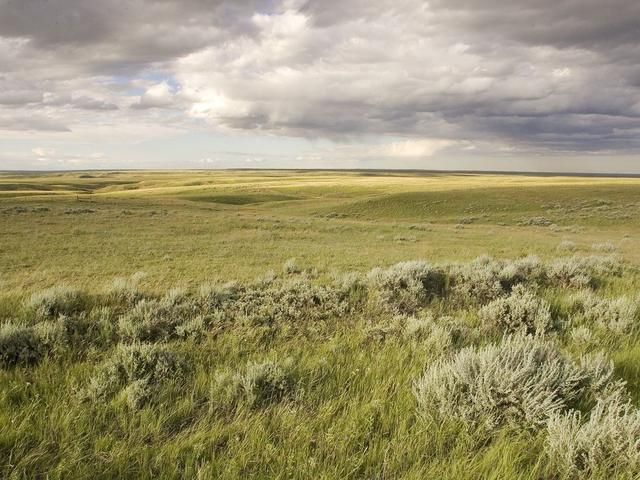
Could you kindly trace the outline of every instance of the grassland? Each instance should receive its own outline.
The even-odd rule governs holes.
[[[483,254],[511,258],[528,254],[554,256],[562,239],[575,242],[580,251],[590,251],[593,244],[612,243],[623,258],[640,263],[640,221],[640,179],[609,179],[505,176],[279,172],[93,173],[0,176],[0,262],[4,292],[43,288],[60,282],[97,290],[114,277],[145,271],[147,287],[164,289],[179,285],[194,286],[208,280],[251,279],[270,269],[278,270],[287,258],[294,257],[304,266],[314,267],[323,272],[361,270],[408,259],[424,258],[434,261],[466,261]],[[535,225],[539,216],[555,225]]]
[[[640,399],[640,329],[637,291],[640,278],[640,179],[354,172],[88,172],[0,175],[0,478],[640,478],[640,424],[633,415]],[[539,408],[515,382],[490,386],[511,399],[509,409],[482,389],[484,402],[466,403],[436,382],[466,362],[518,363],[528,348],[581,378],[578,383],[558,378],[548,384],[543,376],[530,383],[558,401],[556,407],[540,407],[539,419],[517,413]],[[579,425],[596,424],[588,435],[585,427],[568,440],[556,432],[569,429],[570,415],[580,415]],[[516,353],[491,352],[511,342]],[[520,384],[533,374],[524,361]],[[585,443],[603,445],[590,453]],[[475,391],[473,383],[453,387]],[[602,406],[605,420],[592,413]],[[595,369],[600,350],[606,359]],[[575,453],[560,459],[559,451]]]

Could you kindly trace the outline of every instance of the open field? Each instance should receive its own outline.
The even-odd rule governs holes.
[[[196,171],[192,172],[96,172],[0,175],[0,478],[529,478],[640,478],[640,271],[640,179],[354,172]]]
[[[40,288],[63,282],[92,289],[100,288],[114,277],[144,271],[147,287],[164,289],[178,285],[192,286],[214,279],[250,279],[270,269],[278,270],[287,258],[294,257],[303,265],[317,268],[320,272],[360,270],[408,259],[469,260],[483,253],[505,258],[535,253],[544,257],[558,255],[557,246],[564,240],[574,241],[579,253],[588,253],[594,244],[611,243],[625,259],[640,263],[640,179],[622,179],[472,175],[416,175],[406,174],[278,172],[98,173],[43,175],[4,175],[0,177],[0,260],[4,292]]]

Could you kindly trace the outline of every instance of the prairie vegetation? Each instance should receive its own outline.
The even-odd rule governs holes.
[[[640,305],[637,239],[640,224],[627,218],[640,210],[640,181],[615,179],[386,175],[281,172],[169,173],[104,173],[82,179],[80,174],[0,177],[2,237],[0,284],[0,476],[6,478],[630,478],[640,476]]]

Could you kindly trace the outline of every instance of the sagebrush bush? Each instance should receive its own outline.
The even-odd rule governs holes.
[[[295,383],[291,359],[281,362],[268,361],[260,363],[250,363],[246,368],[240,379],[240,383],[242,391],[247,401],[253,406],[262,406],[275,401],[279,401],[291,392]]]
[[[47,352],[54,353],[58,353],[67,349],[69,345],[69,338],[63,321],[57,320],[55,321],[45,321],[37,324],[32,328]]]
[[[212,383],[210,398],[210,402],[234,405],[241,401],[252,407],[260,408],[283,399],[292,393],[295,387],[296,381],[293,362],[290,358],[283,361],[276,361],[252,362],[246,365],[243,371],[234,373],[228,371],[217,374]]]
[[[479,312],[480,319],[488,326],[495,328],[507,333],[523,333],[542,334],[552,328],[552,322],[549,304],[522,285],[517,285],[507,297],[498,298],[481,308]]]
[[[446,279],[444,273],[440,270],[425,262],[419,261],[403,262],[393,265],[387,269],[375,268],[368,275],[369,284],[380,304],[393,311],[401,313],[413,313],[427,304],[430,300],[443,294],[446,286]]]
[[[0,326],[0,365],[4,368],[9,368],[17,366],[23,366],[36,364],[43,358],[46,353],[46,347],[43,341],[37,334],[33,328],[9,323],[5,323]]]
[[[558,250],[563,251],[573,252],[577,250],[577,244],[574,242],[570,240],[564,240],[559,243],[559,244],[557,248]]]
[[[88,396],[93,399],[107,399],[129,386],[132,391],[153,391],[163,384],[170,382],[180,383],[185,381],[189,368],[183,357],[158,344],[147,344],[135,343],[128,345],[119,345],[110,358],[97,368],[90,381],[87,391]],[[135,401],[131,403],[139,405],[139,402]]]
[[[573,256],[573,257],[558,259],[552,262],[549,267],[549,277],[553,284],[564,287],[572,287],[576,288],[593,287],[598,279],[598,277],[605,277],[619,275],[622,271],[622,266],[618,259],[614,257],[605,257],[589,256],[585,257]]]
[[[591,247],[593,251],[607,252],[609,253],[614,252],[618,249],[616,247],[613,243],[609,242],[605,242],[603,243],[594,243]]]
[[[430,316],[425,318],[408,317],[403,320],[403,333],[406,338],[416,340],[427,347],[429,350],[441,353],[450,349],[453,345],[455,337],[452,325],[455,321],[450,317],[442,317],[435,319]]]
[[[501,268],[499,272],[499,280],[501,285],[504,290],[509,291],[518,284],[525,284],[533,286],[541,286],[546,284],[547,280],[547,276],[546,265],[542,263],[538,256],[531,255],[511,261],[505,260],[498,262],[498,264]]]
[[[630,474],[635,479],[640,473],[640,411],[629,402],[619,390],[599,400],[591,411],[587,420],[583,420],[583,414],[578,411],[552,415],[547,424],[546,452],[551,462],[565,478],[579,478],[606,477],[617,474]]]
[[[629,333],[636,323],[639,308],[637,300],[633,300],[627,297],[621,297],[613,299],[602,298],[589,291],[582,291],[572,296],[572,310],[574,314],[573,320],[611,332],[618,334]]]
[[[295,258],[291,258],[287,260],[286,260],[284,264],[283,265],[283,272],[286,274],[293,274],[300,273],[301,269],[298,264]]]
[[[518,335],[505,337],[501,343],[480,348],[470,347],[460,350],[453,358],[440,360],[431,365],[416,383],[414,389],[420,413],[429,418],[462,422],[469,427],[491,432],[504,425],[509,424],[532,428],[541,427],[551,415],[561,412],[586,399],[594,392],[610,382],[612,371],[610,364],[588,362],[582,365],[573,362],[564,357],[551,342],[529,336]]]
[[[55,287],[36,293],[32,294],[26,303],[26,307],[42,317],[56,317],[61,314],[66,315],[71,315],[80,311],[84,308],[86,301],[86,297],[78,290],[64,285]]]
[[[593,332],[588,327],[584,326],[580,326],[570,331],[570,336],[571,342],[576,345],[584,347],[591,345],[594,340]]]
[[[188,323],[194,318],[198,316],[199,308],[193,303],[189,302],[182,291],[171,291],[160,299],[145,299],[140,301],[131,309],[118,319],[118,334],[123,341],[161,341],[183,336],[185,329],[191,328],[187,326],[178,331],[183,324]]]
[[[142,272],[137,272],[129,277],[116,277],[106,289],[106,294],[109,300],[116,303],[133,304],[145,297],[139,288],[139,284],[145,274]]]
[[[193,318],[184,322],[176,327],[175,331],[178,338],[187,339],[198,339],[202,337],[205,333],[206,329],[205,319],[202,315],[198,315]]]
[[[267,285],[254,285],[244,286],[236,284],[226,286],[220,289],[213,289],[206,294],[205,303],[207,311],[213,311],[219,316],[230,321],[239,321],[247,325],[270,325],[281,322],[294,322],[304,320],[321,320],[341,315],[349,311],[353,291],[349,289],[345,290],[334,286],[322,286],[314,284],[302,278],[294,278],[282,283],[275,283]]]
[[[486,256],[482,256],[467,264],[453,265],[449,267],[449,272],[451,284],[450,300],[456,303],[466,304],[467,303],[485,303],[498,297],[505,292],[501,283],[501,273],[504,267],[490,257]]]

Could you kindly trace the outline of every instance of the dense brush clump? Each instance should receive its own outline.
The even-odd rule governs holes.
[[[261,406],[281,399],[285,396],[293,389],[294,381],[292,369],[292,362],[289,360],[281,363],[270,361],[259,363],[250,363],[239,379],[242,393],[250,404],[254,406]]]
[[[409,317],[403,320],[403,333],[405,338],[417,340],[431,351],[441,353],[450,349],[456,341],[457,332],[454,326],[454,320],[449,317],[443,317],[436,319],[429,317],[423,318]]]
[[[546,267],[537,256],[530,255],[512,261],[506,260],[499,261],[493,260],[500,266],[499,273],[499,280],[503,289],[509,291],[515,286],[521,284],[528,284],[533,286],[544,285],[547,281],[547,271]]]
[[[551,462],[565,478],[581,478],[606,477],[617,474],[629,473],[633,479],[640,475],[640,411],[623,398],[623,394],[619,390],[599,400],[590,413],[588,419],[584,421],[582,412],[574,411],[569,413],[552,415],[547,425],[547,433],[546,450]]]
[[[442,271],[425,262],[419,261],[397,263],[387,269],[376,268],[371,271],[368,276],[369,283],[374,293],[382,305],[394,311],[402,313],[412,313],[424,306],[432,299],[443,294],[446,287],[446,277]]]
[[[80,291],[66,286],[57,286],[32,295],[26,303],[26,307],[31,310],[36,312],[40,317],[56,317],[61,314],[66,315],[71,315],[80,311],[85,306],[86,300]]]
[[[274,323],[307,320],[321,320],[341,315],[348,311],[352,285],[347,285],[343,288],[316,285],[303,279],[293,279],[283,283],[271,283],[245,286],[238,284],[228,284],[218,288],[207,289],[203,294],[204,305],[208,312],[214,313],[220,318],[230,321],[239,321],[251,325],[270,325]]]
[[[482,321],[489,326],[510,333],[519,333],[542,334],[551,329],[552,324],[549,304],[522,285],[517,285],[507,297],[498,298],[481,308],[479,314]]]
[[[222,402],[230,404],[236,404],[241,401],[252,407],[260,408],[281,400],[293,392],[296,382],[292,359],[281,361],[250,362],[241,372],[233,373],[226,372],[219,374],[213,383],[210,398],[210,402]]]
[[[614,257],[603,257],[591,256],[585,257],[573,256],[573,257],[558,259],[551,263],[548,269],[548,273],[551,283],[564,287],[572,287],[576,288],[593,287],[597,281],[599,277],[619,275],[622,273],[622,265],[618,259]]]
[[[0,365],[4,368],[9,368],[21,365],[32,365],[38,363],[46,353],[46,349],[42,340],[37,334],[33,328],[6,323],[0,326]]]
[[[283,265],[283,272],[286,274],[293,274],[300,273],[301,269],[298,264],[295,258],[291,258],[287,260],[286,260],[284,264]]]
[[[182,290],[175,289],[170,291],[160,299],[144,299],[140,301],[130,310],[121,316],[118,321],[118,332],[121,339],[129,341],[162,341],[177,337],[186,337],[186,330],[193,330],[196,324],[184,325],[191,322],[196,317],[200,311],[195,303],[190,302]]]
[[[573,303],[572,308],[575,313],[573,320],[608,331],[619,334],[630,332],[634,325],[637,317],[639,307],[637,302],[627,297],[623,297],[612,299],[600,298],[590,291],[582,291],[572,297]]]
[[[163,384],[171,382],[179,383],[185,381],[188,366],[182,357],[160,345],[135,343],[130,345],[119,345],[113,355],[102,365],[98,368],[91,380],[87,392],[90,398],[97,399],[107,399],[124,389],[127,399],[132,406],[140,406],[146,402],[157,388]]]
[[[457,303],[485,303],[494,299],[503,294],[504,290],[500,282],[500,272],[502,268],[488,256],[484,256],[476,259],[472,262],[468,264],[452,265],[449,269],[451,287],[450,292],[451,300]]]
[[[573,252],[577,250],[577,244],[574,242],[570,240],[564,240],[559,243],[559,244],[557,248],[558,250],[563,251]]]
[[[519,425],[527,427],[541,427],[552,414],[565,410],[585,398],[595,390],[600,389],[609,382],[612,374],[612,366],[599,360],[585,365],[579,365],[565,358],[552,343],[528,336],[517,335],[504,338],[500,344],[487,346],[482,348],[470,347],[459,351],[453,358],[440,360],[429,367],[415,385],[415,393],[421,413],[426,416],[462,422],[470,427],[490,432],[506,424]]]
[[[137,272],[129,277],[118,277],[113,280],[106,290],[106,294],[109,300],[116,303],[133,304],[145,297],[139,288],[139,284],[145,274],[141,272]]]

